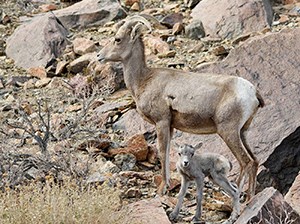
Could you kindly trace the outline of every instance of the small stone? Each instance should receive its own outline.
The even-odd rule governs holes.
[[[125,193],[125,196],[128,198],[139,198],[143,195],[142,194],[141,190],[135,187],[131,187],[133,188],[129,188]]]
[[[204,44],[201,42],[199,43],[194,46],[192,46],[194,47],[187,52],[189,53],[198,53],[202,52],[204,48]]]
[[[140,4],[137,2],[136,2],[131,6],[130,10],[135,11],[139,11],[140,9]]]
[[[52,4],[43,4],[45,5],[41,5],[40,4],[39,9],[41,12],[45,12],[52,11],[57,9],[56,5]]]
[[[135,135],[129,139],[127,143],[127,147],[123,148],[119,148],[111,149],[108,151],[109,155],[114,156],[118,154],[130,153],[134,155],[135,156],[137,161],[144,161],[147,159],[148,151],[148,145],[143,135]]]
[[[173,27],[172,34],[175,35],[180,34],[184,29],[184,27],[182,23],[178,22],[179,23],[175,23]]]
[[[66,68],[68,64],[68,62],[64,60],[63,61],[59,61],[57,64],[55,74],[58,75],[63,74],[61,73],[66,72]]]
[[[182,23],[183,19],[183,15],[180,13],[173,13],[171,14],[170,14],[166,16],[162,19],[160,23],[171,29],[176,23]]]
[[[29,69],[28,68],[28,72],[31,76],[36,77],[40,79],[46,78],[47,77],[47,73],[45,68],[43,67],[34,67]]]
[[[135,3],[139,3],[141,1],[139,0],[124,0],[123,3],[125,6],[130,7]]]
[[[289,17],[286,15],[280,15],[280,17],[278,21],[280,24],[285,23],[289,21]]]
[[[219,46],[215,47],[212,51],[212,53],[216,55],[216,56],[220,56],[228,53],[224,46]]]
[[[71,62],[67,67],[70,72],[75,73],[75,74],[83,71],[83,69],[87,67],[90,62],[96,59],[96,53],[90,53],[83,55],[80,57]]]
[[[167,58],[174,57],[176,55],[176,51],[172,50],[164,53],[162,53],[158,54],[158,57],[161,58]]]
[[[87,53],[90,53],[96,51],[96,46],[94,42],[88,39],[84,38],[76,38],[73,42],[73,48],[75,53],[79,55],[83,55]]]
[[[39,80],[35,83],[35,87],[37,88],[41,88],[46,86],[50,83],[51,79],[52,78],[44,78],[40,80]]]
[[[75,105],[71,105],[66,108],[66,111],[71,112],[76,112],[82,109],[83,108],[82,104],[73,104]]]
[[[160,53],[164,53],[169,51],[170,49],[169,44],[157,37],[149,36],[148,36],[144,38],[146,46],[150,48],[152,52],[153,53],[155,54]]]
[[[199,20],[195,20],[190,23],[190,24],[185,27],[185,32],[187,37],[192,39],[196,39],[196,40],[200,39],[205,36],[205,31],[202,22]]]
[[[114,163],[123,171],[128,171],[132,170],[135,166],[136,162],[136,159],[134,155],[130,153],[126,153],[128,154],[119,154],[114,157]]]

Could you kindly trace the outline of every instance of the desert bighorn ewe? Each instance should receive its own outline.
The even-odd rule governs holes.
[[[227,192],[232,199],[233,210],[231,216],[225,223],[233,223],[237,218],[240,213],[239,191],[236,185],[228,181],[227,176],[232,166],[230,162],[223,156],[219,154],[213,153],[209,153],[195,154],[196,147],[188,145],[183,145],[178,148],[179,159],[176,165],[178,171],[181,175],[181,187],[179,192],[177,205],[173,211],[169,216],[171,220],[175,220],[177,218],[190,182],[191,181],[195,180],[197,187],[197,195],[196,199],[197,203],[196,213],[193,219],[194,222],[199,222],[201,215],[201,204],[203,192],[204,182],[204,178],[208,177]]]
[[[244,134],[258,108],[263,106],[263,101],[256,89],[250,82],[240,77],[214,74],[200,74],[171,69],[161,68],[149,68],[145,63],[144,45],[141,36],[143,25],[151,29],[151,25],[144,17],[138,16],[133,16],[126,20],[124,24],[118,30],[113,40],[100,51],[98,55],[99,61],[120,61],[123,63],[124,79],[127,87],[131,92],[136,103],[137,109],[144,119],[156,126],[158,146],[160,152],[162,168],[162,175],[163,179],[158,189],[159,194],[163,193],[166,185],[169,185],[169,158],[170,142],[174,128],[187,132],[197,134],[205,134],[218,133],[225,142],[239,162],[240,166],[240,175],[238,179],[239,187],[242,189],[244,183],[245,177],[249,176],[249,192],[250,196],[254,195],[255,191],[258,163],[255,157],[245,142],[244,138]]]

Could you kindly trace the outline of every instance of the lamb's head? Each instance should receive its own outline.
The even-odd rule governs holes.
[[[98,61],[123,61],[130,57],[134,50],[137,45],[136,41],[140,40],[140,37],[144,28],[145,27],[151,30],[151,26],[150,22],[143,17],[136,15],[126,19],[124,24],[120,27],[112,40],[99,52],[98,57]]]
[[[179,146],[177,149],[179,157],[179,162],[181,167],[186,168],[190,166],[191,162],[196,150],[202,146],[202,143],[200,143],[195,146],[190,145],[186,144]]]

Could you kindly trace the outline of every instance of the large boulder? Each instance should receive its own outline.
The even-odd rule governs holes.
[[[273,17],[272,8],[269,0],[238,0],[234,1],[230,0],[202,0],[192,11],[193,20],[198,20],[202,21],[205,31],[206,35],[215,38],[233,38],[246,33],[255,31],[259,31],[271,25]]]
[[[265,163],[276,148],[281,153],[275,158],[282,158],[272,160],[274,164],[267,167],[273,175],[278,172],[274,169],[282,170],[289,166],[292,173],[287,178],[295,178],[299,171],[299,162],[292,157],[299,158],[300,149],[299,146],[299,135],[300,113],[300,104],[299,97],[300,93],[299,58],[300,44],[299,40],[300,36],[300,28],[285,30],[279,33],[268,34],[250,39],[231,51],[227,58],[220,62],[203,65],[196,70],[199,72],[211,72],[221,74],[237,75],[243,77],[251,82],[257,87],[264,99],[266,104],[264,108],[259,109],[250,127],[246,137],[250,146],[261,163]],[[224,152],[222,146],[219,145],[219,140],[214,144],[209,141],[208,149],[215,150],[216,146],[219,147],[219,153],[228,152],[227,148]],[[280,181],[288,182],[284,178]],[[285,187],[285,192],[289,189]],[[291,179],[289,183],[294,182]]]
[[[34,67],[45,67],[50,64],[58,57],[62,54],[67,44],[67,35],[68,33],[66,29],[52,13],[48,13],[41,16],[38,16],[27,22],[19,26],[14,32],[7,40],[6,55],[14,60],[16,65],[26,69]]]
[[[156,198],[150,199],[146,199],[132,203],[126,206],[125,209],[127,210],[128,214],[124,219],[124,223],[136,223],[145,224],[152,223],[167,224],[171,224],[162,206],[160,199],[157,196]]]
[[[273,188],[268,188],[256,195],[247,205],[238,219],[234,224],[250,224],[255,223],[266,224],[273,223],[271,224],[292,223],[300,223],[300,217],[298,213],[286,202],[281,194]]]
[[[54,13],[59,19],[65,27],[69,29],[74,28],[82,29],[87,27],[96,26],[102,25],[110,21],[126,17],[126,13],[121,6],[117,0],[83,0],[66,8],[54,11]]]
[[[300,186],[300,171],[294,182],[292,186],[289,190],[289,191],[285,196],[285,200],[292,206],[294,210],[298,212],[299,215],[300,213],[300,202],[299,204],[300,198],[300,190],[299,192]]]

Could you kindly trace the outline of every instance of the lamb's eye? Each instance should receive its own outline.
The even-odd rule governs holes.
[[[195,156],[194,155],[194,153],[191,153],[191,157]]]
[[[181,156],[181,153],[178,153],[179,156]]]
[[[121,39],[119,38],[115,38],[115,42],[118,43],[122,42],[121,41]]]

